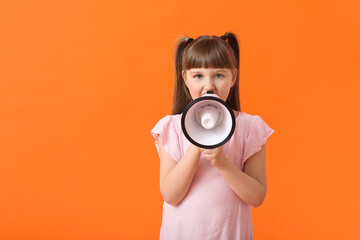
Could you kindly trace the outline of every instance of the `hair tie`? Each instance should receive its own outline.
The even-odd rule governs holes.
[[[224,35],[220,37],[222,38],[220,39],[222,39],[226,41],[227,37],[228,36]]]
[[[187,42],[188,44],[192,42],[194,39],[192,38],[188,38]]]

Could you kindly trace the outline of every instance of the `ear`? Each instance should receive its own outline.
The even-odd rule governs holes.
[[[182,77],[186,86],[187,86],[187,84],[186,75],[184,70],[182,70]]]
[[[233,72],[233,76],[232,80],[231,87],[233,87],[236,81],[237,75],[237,68],[234,68]]]

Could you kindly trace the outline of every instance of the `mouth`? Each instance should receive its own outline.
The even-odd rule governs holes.
[[[202,96],[208,93],[209,92],[212,92],[209,94],[217,94],[217,93],[213,91],[210,91],[206,92],[205,92],[200,95]]]

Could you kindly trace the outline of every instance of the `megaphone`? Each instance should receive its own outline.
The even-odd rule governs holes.
[[[227,142],[233,135],[235,128],[235,116],[230,106],[210,90],[206,94],[190,102],[185,108],[182,115],[181,122],[182,131],[187,139],[196,146],[207,149],[216,148],[221,146]]]

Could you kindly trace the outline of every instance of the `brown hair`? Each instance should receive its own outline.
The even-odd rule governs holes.
[[[173,100],[172,115],[182,113],[187,104],[193,100],[186,85],[182,76],[182,71],[188,70],[192,68],[222,68],[237,69],[237,74],[235,84],[230,90],[228,98],[226,101],[233,110],[241,111],[240,105],[239,88],[239,46],[237,36],[231,32],[227,32],[223,37],[203,35],[191,41],[190,42],[189,37],[185,36],[179,39],[175,51],[175,83]]]

